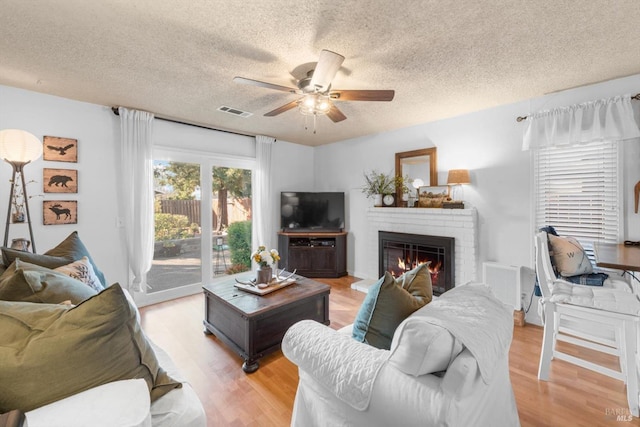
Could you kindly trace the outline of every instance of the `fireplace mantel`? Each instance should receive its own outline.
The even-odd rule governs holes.
[[[476,208],[454,209],[422,208],[386,208],[368,207],[367,212],[368,228],[367,239],[368,247],[378,248],[378,232],[383,231],[420,234],[447,237],[453,237],[455,241],[455,286],[477,280],[477,234],[477,212]],[[378,257],[369,257],[367,271],[378,272]]]

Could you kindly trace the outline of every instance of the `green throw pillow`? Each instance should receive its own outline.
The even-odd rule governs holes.
[[[4,247],[1,249],[4,265],[8,267],[17,257],[24,261],[34,264],[53,269],[79,260],[86,255],[103,287],[108,287],[103,273],[97,267],[87,249],[80,239],[76,230],[64,240],[56,246],[43,254],[37,254],[26,252]]]
[[[68,300],[73,304],[77,304],[98,293],[85,284],[62,273],[57,272],[47,268],[25,262],[17,258],[0,277],[0,300],[58,304]]]
[[[359,310],[353,325],[352,337],[360,342],[364,342],[381,349],[390,349],[391,344],[395,330],[406,317],[432,300],[432,293],[430,275],[428,271],[428,263],[424,263],[395,280],[388,271],[375,285],[371,286]]]
[[[426,305],[432,301],[433,295],[431,276],[429,269],[430,261],[419,265],[396,279],[396,283],[402,286],[406,290],[415,298],[424,303],[421,305]]]
[[[58,305],[0,301],[0,406],[0,414],[16,408],[25,412],[100,385],[123,379],[142,378],[147,382],[152,402],[175,388],[181,387],[181,383],[173,381],[159,365],[154,352],[136,320],[136,309],[130,305],[119,284],[115,284],[73,308]]]

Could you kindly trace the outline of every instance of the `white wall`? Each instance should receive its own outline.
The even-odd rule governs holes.
[[[357,276],[366,277],[371,273],[364,271],[367,257],[375,256],[375,248],[366,247],[366,207],[372,203],[357,188],[363,184],[363,171],[373,169],[389,172],[394,170],[394,153],[437,146],[439,184],[446,183],[447,170],[463,168],[471,171],[472,184],[464,188],[464,200],[478,209],[479,229],[479,263],[490,261],[533,268],[531,185],[532,179],[530,152],[521,151],[522,134],[525,124],[516,122],[516,117],[543,109],[568,105],[628,93],[634,94],[640,92],[640,75],[634,76],[545,96],[540,98],[381,134],[349,140],[316,148],[315,161],[316,189],[347,192],[348,271]],[[633,213],[633,186],[640,178],[640,144],[636,141],[625,143],[624,169],[625,225],[626,229],[625,238],[640,240],[640,216]],[[526,320],[538,323],[535,300]],[[530,278],[524,289],[530,295],[533,284]],[[634,107],[640,124],[640,103],[635,102]],[[476,271],[483,271],[480,264]]]
[[[315,179],[313,172],[314,154],[314,149],[311,147],[290,143],[283,141],[276,141],[275,145],[272,152],[273,172],[272,213],[276,223],[273,228],[277,231],[280,226],[280,193],[284,191],[313,191],[314,187]],[[271,238],[271,246],[277,247],[277,235],[274,231],[274,235]]]
[[[61,199],[78,200],[78,224],[42,226],[42,197],[32,198],[29,203],[38,253],[42,253],[53,247],[73,231],[77,231],[109,282],[127,283],[128,272],[120,230],[116,227],[117,205],[115,177],[119,170],[116,149],[120,139],[119,118],[112,113],[110,107],[95,105],[0,85],[0,129],[16,128],[29,131],[41,139],[45,135],[74,138],[78,140],[78,163],[46,162],[40,159],[25,167],[25,179],[38,181],[27,186],[30,195],[43,195],[42,168],[47,167],[78,169],[78,194],[63,195]],[[255,138],[157,120],[154,124],[154,144],[237,158],[255,158]],[[313,174],[309,172],[313,161],[313,148],[277,140],[273,150],[274,172],[274,216],[279,219],[279,191],[293,188],[303,190],[312,190],[314,183]],[[0,189],[0,223],[5,224],[11,168],[8,164],[0,164],[0,182],[6,183]],[[9,242],[16,237],[28,237],[28,227],[23,224],[11,225]],[[56,196],[48,194],[43,199],[54,200]]]

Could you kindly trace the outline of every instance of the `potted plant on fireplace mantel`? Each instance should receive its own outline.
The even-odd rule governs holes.
[[[383,196],[394,196],[396,193],[396,188],[399,187],[403,189],[403,194],[406,187],[406,180],[400,176],[394,176],[382,173],[375,170],[364,173],[365,183],[362,187],[362,192],[369,198],[373,198],[374,206],[378,207],[383,205]]]

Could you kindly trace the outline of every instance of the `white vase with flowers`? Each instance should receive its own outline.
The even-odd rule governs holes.
[[[273,275],[272,265],[278,262],[280,258],[278,251],[274,249],[267,250],[264,245],[260,245],[256,251],[252,255],[252,260],[256,262],[259,266],[258,270],[256,272],[256,283],[260,284],[261,283],[268,284],[271,282]]]

